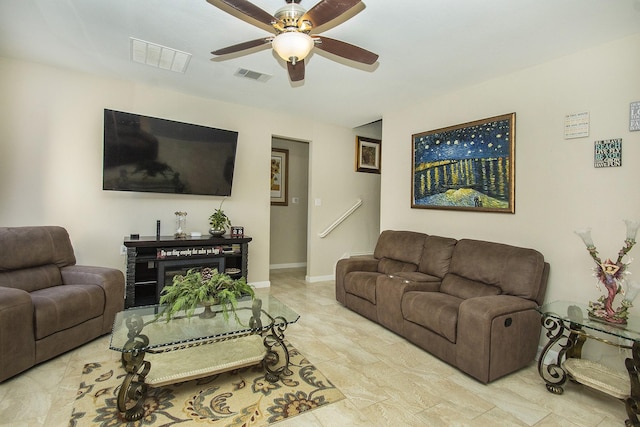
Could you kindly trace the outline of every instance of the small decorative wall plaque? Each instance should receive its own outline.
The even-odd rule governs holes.
[[[594,167],[598,168],[609,167],[618,167],[622,165],[622,139],[614,139],[598,141],[595,142],[594,153]]]
[[[579,113],[570,114],[565,116],[564,137],[566,139],[571,139],[575,138],[588,137],[589,133],[590,113],[588,112],[581,112]]]
[[[629,131],[640,131],[640,101],[630,103],[630,120]]]

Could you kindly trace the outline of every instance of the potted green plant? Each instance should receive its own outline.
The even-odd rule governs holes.
[[[229,311],[233,312],[236,320],[240,321],[236,312],[238,298],[245,296],[255,297],[254,289],[246,282],[245,278],[235,279],[226,274],[218,272],[218,270],[207,267],[200,269],[189,269],[185,275],[176,275],[173,279],[173,284],[163,288],[159,303],[166,306],[161,315],[170,320],[178,312],[184,310],[188,317],[192,316],[196,308],[204,306],[205,310],[200,316],[205,318],[215,316],[215,312],[211,310],[210,305],[220,305],[225,320],[229,320]]]
[[[223,199],[221,203],[219,208],[215,209],[214,213],[209,217],[209,222],[211,227],[209,231],[210,234],[216,236],[221,236],[225,234],[227,227],[231,226],[231,221],[221,208],[225,199]]]

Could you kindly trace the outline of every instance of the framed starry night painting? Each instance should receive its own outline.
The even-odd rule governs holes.
[[[503,115],[412,135],[412,208],[443,209],[507,213],[515,214],[515,112]]]

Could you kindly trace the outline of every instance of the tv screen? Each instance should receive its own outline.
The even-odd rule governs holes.
[[[225,196],[231,195],[238,133],[236,132],[107,109],[104,109],[104,139],[103,190],[191,194]]]

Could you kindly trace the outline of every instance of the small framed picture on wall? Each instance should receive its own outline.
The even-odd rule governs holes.
[[[271,196],[271,205],[282,206],[288,206],[288,162],[289,150],[283,149],[273,148],[271,156],[271,178],[270,182]]]
[[[355,171],[360,172],[374,173],[381,174],[381,140],[374,139],[357,136],[356,139],[356,164]]]

